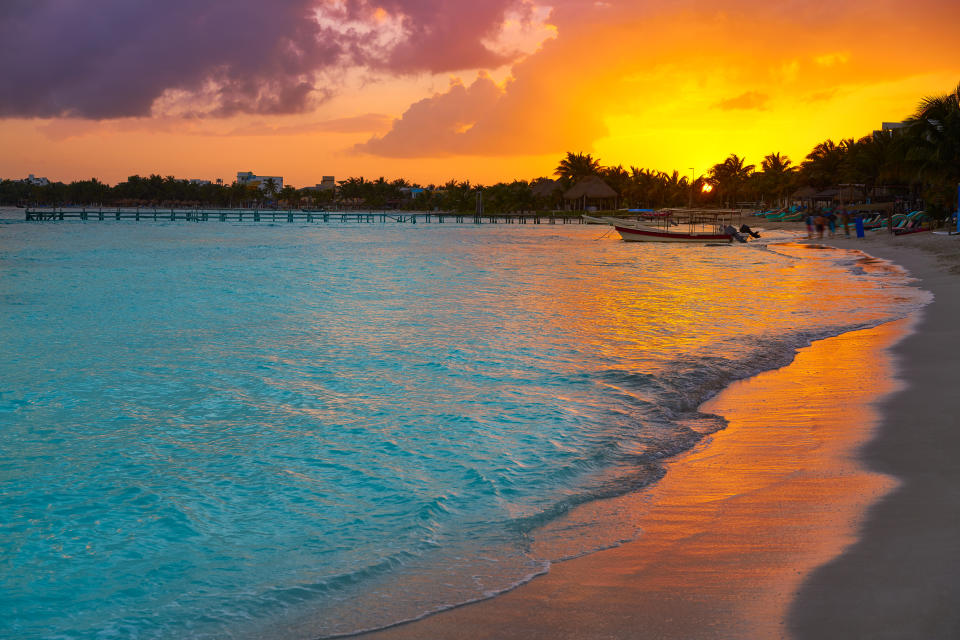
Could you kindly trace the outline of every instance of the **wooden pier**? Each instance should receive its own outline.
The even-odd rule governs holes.
[[[262,222],[273,223],[413,223],[511,224],[584,224],[580,212],[541,212],[498,214],[455,212],[388,212],[350,211],[251,209],[192,209],[122,208],[37,208],[25,210],[25,221],[62,221],[66,220],[97,221],[202,222],[210,221],[254,223]]]

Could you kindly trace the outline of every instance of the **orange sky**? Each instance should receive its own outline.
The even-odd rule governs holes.
[[[323,71],[324,95],[298,113],[201,115],[182,106],[203,97],[171,89],[144,114],[125,117],[39,117],[6,109],[0,123],[0,177],[18,179],[30,173],[64,181],[96,177],[112,184],[138,172],[232,181],[238,170],[285,177],[286,183],[304,187],[319,182],[322,175],[406,178],[428,184],[454,178],[485,182],[550,175],[565,150],[591,152],[605,163],[702,173],[732,152],[758,164],[765,154],[779,150],[799,162],[811,147],[826,138],[857,137],[910,114],[922,96],[950,92],[960,80],[960,50],[953,33],[960,22],[960,3],[941,1],[812,2],[785,7],[744,0],[724,3],[678,2],[665,7],[643,2],[558,2],[543,5],[517,0],[527,18],[506,12],[481,43],[485,51],[506,52],[491,67],[431,71],[429,61],[412,70],[355,62]],[[404,2],[395,0],[381,5],[362,4],[368,30],[402,39]],[[445,2],[445,15],[456,22],[462,2]],[[453,53],[436,43],[438,60]]]

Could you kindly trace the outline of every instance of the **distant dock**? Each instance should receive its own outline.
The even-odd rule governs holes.
[[[248,209],[106,208],[65,208],[29,208],[25,210],[25,221],[62,221],[67,220],[98,221],[201,222],[215,221],[224,222],[238,222],[299,223],[304,224],[329,223],[431,223],[486,224],[583,224],[582,212],[489,213],[443,212],[391,212],[302,210]]]

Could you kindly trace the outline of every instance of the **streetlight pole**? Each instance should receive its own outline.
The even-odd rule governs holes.
[[[690,191],[689,198],[689,203],[688,208],[692,209],[693,203],[693,199],[695,179],[695,169],[692,167],[690,167],[691,173]]]

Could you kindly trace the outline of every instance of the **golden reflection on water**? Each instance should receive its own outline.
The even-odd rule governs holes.
[[[578,271],[578,277],[545,283],[554,294],[542,301],[550,304],[555,312],[552,316],[564,325],[563,331],[582,340],[604,357],[620,358],[634,357],[644,362],[652,352],[665,356],[707,351],[722,345],[728,349],[733,338],[779,337],[790,331],[825,329],[872,322],[888,313],[889,294],[877,280],[851,278],[848,267],[836,264],[837,252],[817,254],[804,245],[784,245],[776,248],[778,255],[751,248],[623,245],[610,252],[616,254],[615,269],[598,262]],[[860,262],[865,273],[889,275],[892,280],[902,281],[905,275],[895,267],[864,257]]]
[[[467,640],[495,635],[500,624],[511,637],[531,633],[547,622],[571,637],[628,637],[639,628],[666,640],[699,637],[784,638],[783,623],[788,605],[805,576],[853,542],[867,506],[897,485],[892,478],[867,471],[854,456],[878,422],[877,401],[898,388],[887,349],[912,327],[912,318],[820,341],[800,351],[792,365],[736,383],[701,408],[724,415],[730,426],[693,450],[671,461],[667,475],[648,492],[618,499],[612,513],[637,522],[642,534],[636,542],[553,566],[549,575],[493,600],[376,634],[376,638],[458,637]],[[541,612],[532,622],[530,611]]]

